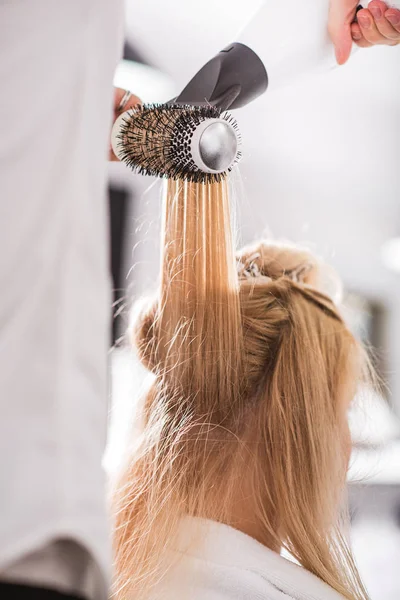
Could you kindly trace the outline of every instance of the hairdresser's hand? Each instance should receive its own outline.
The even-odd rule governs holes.
[[[358,24],[354,21],[359,0],[330,0],[329,31],[332,40],[335,46],[337,62],[342,65],[349,59],[353,41],[361,47],[367,47],[378,44],[395,45],[400,42],[400,11],[392,8],[388,9],[386,4],[379,0],[373,0],[366,9],[361,10],[357,15]]]
[[[140,99],[134,95],[131,95],[129,99],[121,110],[119,110],[119,106],[126,92],[126,90],[119,88],[115,88],[114,93],[114,122],[121,113],[126,111],[132,108],[141,103]],[[112,161],[119,161],[119,160],[114,153],[110,144],[109,155],[109,160]]]
[[[382,0],[374,0],[368,4],[368,9],[360,10],[357,14],[357,22],[351,25],[352,38],[359,47],[370,47],[374,45],[387,45],[392,46],[400,44],[400,10],[389,8]]]

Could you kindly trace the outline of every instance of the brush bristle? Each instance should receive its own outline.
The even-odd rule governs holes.
[[[193,106],[189,105],[151,104],[129,110],[122,122],[117,138],[118,155],[120,159],[136,173],[158,177],[185,180],[190,182],[207,183],[219,182],[225,178],[233,165],[228,170],[221,173],[208,173],[199,169],[192,159],[190,148],[190,144],[193,133],[200,123],[208,119],[225,119],[235,131],[239,142],[240,138],[236,121],[227,113],[221,114],[221,110],[212,106]],[[234,164],[240,160],[241,154],[238,150]]]

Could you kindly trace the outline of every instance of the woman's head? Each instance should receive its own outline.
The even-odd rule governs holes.
[[[156,573],[161,576],[169,540],[173,537],[180,517],[187,513],[225,522],[239,528],[246,519],[257,538],[275,549],[285,546],[298,561],[351,600],[366,598],[338,523],[349,454],[349,436],[346,413],[362,369],[363,354],[327,293],[327,269],[307,251],[288,245],[260,243],[235,255],[232,239],[229,199],[226,184],[204,185],[169,183],[165,201],[161,287],[153,302],[142,309],[133,332],[141,360],[156,376],[145,402],[145,426],[142,442],[119,483],[115,502],[118,513],[116,543],[119,586],[132,587],[138,598]]]
[[[342,499],[350,450],[347,411],[361,374],[362,351],[343,321],[338,308],[325,293],[328,273],[331,291],[337,280],[329,269],[304,249],[285,244],[260,243],[239,253],[240,300],[243,331],[245,377],[248,381],[247,399],[251,414],[248,437],[257,451],[255,487],[260,480],[268,491],[271,514],[275,513],[279,526],[279,541],[287,546],[301,563],[312,570],[313,555],[322,532],[328,532],[337,523],[338,509]]]

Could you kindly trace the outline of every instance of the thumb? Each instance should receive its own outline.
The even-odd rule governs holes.
[[[351,24],[353,22],[358,4],[358,0],[330,0],[329,18],[328,27],[329,34],[334,45],[337,62],[341,65],[347,61],[350,55],[352,47]]]

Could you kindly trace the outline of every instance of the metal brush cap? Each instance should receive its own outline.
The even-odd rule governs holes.
[[[228,122],[223,119],[209,119],[199,124],[193,134],[191,142],[191,152],[193,160],[198,168],[202,171],[208,173],[221,173],[226,171],[232,167],[237,159],[238,147],[238,138],[234,129]]]

